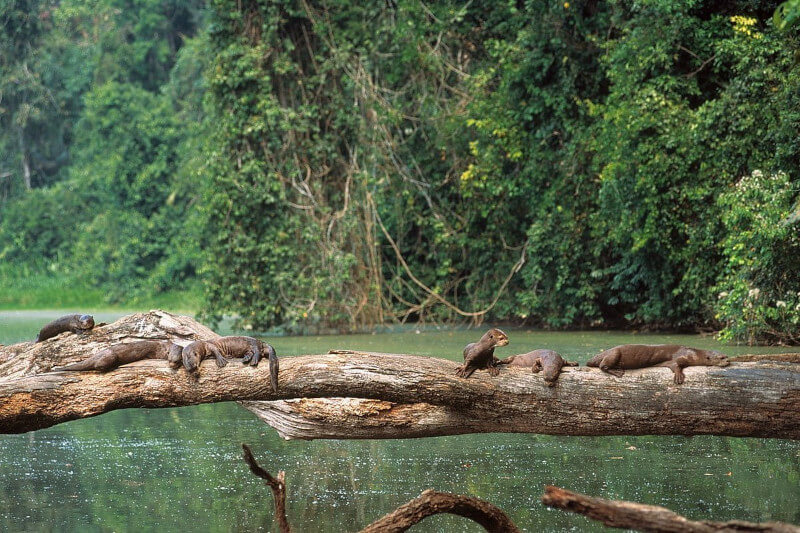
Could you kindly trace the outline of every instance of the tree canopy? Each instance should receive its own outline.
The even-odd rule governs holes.
[[[204,285],[206,319],[234,314],[242,327],[304,331],[325,329],[354,330],[392,321],[502,321],[555,328],[590,327],[724,328],[724,338],[752,342],[796,342],[800,313],[799,106],[798,43],[792,2],[742,1],[568,2],[425,3],[401,1],[362,5],[352,2],[269,0],[170,2],[115,0],[15,0],[0,9],[0,145],[0,255],[9,270],[92,280],[118,302],[130,294]]]

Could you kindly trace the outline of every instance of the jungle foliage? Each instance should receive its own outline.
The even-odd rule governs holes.
[[[217,0],[196,3],[116,0],[16,1],[1,12],[2,84],[0,187],[0,259],[16,268],[94,276],[118,300],[133,291],[160,291],[202,280],[206,288],[205,317],[235,314],[241,326],[305,331],[319,329],[353,330],[390,322],[503,321],[549,327],[725,328],[726,339],[797,343],[800,283],[798,232],[800,53],[791,5],[755,0],[720,2],[693,0],[462,3]],[[68,161],[49,173],[35,161],[54,161],[66,150]]]

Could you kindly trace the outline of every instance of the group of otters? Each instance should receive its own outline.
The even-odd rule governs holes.
[[[185,347],[166,341],[140,341],[115,345],[103,350],[84,361],[53,369],[55,371],[84,371],[91,370],[108,371],[123,364],[145,359],[166,359],[172,369],[182,366],[190,373],[198,372],[200,360],[214,357],[218,367],[228,365],[226,358],[242,358],[242,363],[257,366],[263,353],[268,354],[271,385],[273,390],[278,391],[278,360],[273,346],[252,337],[242,336],[228,336],[209,341],[195,341]],[[650,367],[667,367],[673,371],[675,384],[682,384],[685,378],[682,369],[689,366],[726,366],[730,364],[727,356],[717,351],[691,348],[679,345],[659,345],[625,344],[603,351],[588,361],[587,366],[594,367],[620,378],[626,369]],[[554,386],[563,366],[578,366],[578,363],[565,360],[554,350],[540,349],[501,360],[494,356],[494,348],[509,344],[508,336],[501,330],[493,328],[484,334],[478,342],[468,344],[463,351],[464,363],[457,368],[456,375],[467,379],[478,369],[486,369],[492,377],[499,374],[499,365],[530,367],[535,374],[543,370],[546,386]],[[64,332],[85,333],[95,326],[93,316],[76,314],[62,317],[44,326],[35,341],[40,342]]]

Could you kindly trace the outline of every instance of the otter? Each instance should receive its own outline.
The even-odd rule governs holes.
[[[571,362],[567,361],[559,354],[552,350],[544,349],[541,349],[522,354],[513,355],[505,359],[496,361],[496,365],[506,365],[524,367],[531,367],[534,374],[544,370],[544,380],[547,386],[554,387],[560,374],[561,368],[564,366],[576,367],[580,365],[576,362]]]
[[[649,345],[630,344],[617,346],[594,356],[586,365],[590,367],[598,367],[604,372],[620,377],[624,374],[624,369],[631,369],[656,366],[669,368],[674,372],[674,384],[682,384],[685,379],[682,369],[689,366],[717,366],[724,367],[730,364],[728,358],[719,351],[696,349],[678,345]]]
[[[81,315],[77,314],[72,314],[61,317],[45,325],[40,331],[35,342],[40,342],[53,337],[63,332],[70,331],[75,334],[84,333],[92,329],[96,325],[92,315],[85,314]]]
[[[476,369],[486,369],[492,377],[500,374],[496,364],[497,359],[493,356],[495,347],[508,345],[509,341],[507,335],[499,329],[494,328],[487,331],[477,343],[471,343],[466,346],[463,353],[464,363],[457,368],[456,375],[463,378],[469,378]]]
[[[190,372],[197,372],[200,361],[213,356],[218,367],[225,367],[228,363],[225,357],[232,358],[241,357],[243,364],[250,364],[250,366],[257,366],[261,358],[262,353],[266,352],[269,360],[270,380],[273,391],[277,392],[278,386],[278,375],[279,365],[275,350],[271,345],[254,338],[245,336],[228,336],[209,341],[196,341],[183,348],[181,359],[186,370]],[[179,366],[175,362],[171,362],[171,366]]]
[[[86,360],[53,369],[53,371],[89,371],[94,370],[105,372],[124,364],[145,359],[165,359],[170,360],[177,358],[180,362],[182,347],[169,341],[158,341],[148,340],[114,345],[99,352]]]

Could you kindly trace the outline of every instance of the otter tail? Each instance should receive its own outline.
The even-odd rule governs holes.
[[[278,380],[279,364],[278,359],[276,353],[274,349],[270,344],[264,343],[268,356],[269,363],[270,379],[272,388],[274,392],[278,392]]]
[[[81,371],[96,370],[94,362],[91,358],[86,360],[61,367],[52,368],[51,371]]]

